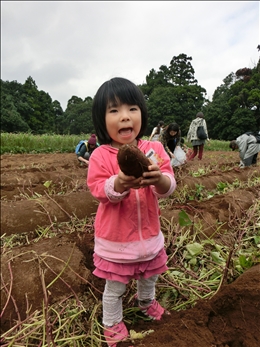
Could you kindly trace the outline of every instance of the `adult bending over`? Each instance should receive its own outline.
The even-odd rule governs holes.
[[[176,147],[181,145],[181,133],[179,125],[176,123],[171,123],[165,128],[159,137],[159,140],[162,144],[163,145],[166,152],[169,156],[170,158],[174,158],[174,151]]]
[[[233,151],[237,149],[239,150],[240,162],[240,167],[249,166],[250,166],[257,163],[257,158],[258,154],[260,151],[260,143],[258,143],[256,137],[249,132],[241,135],[234,140],[231,141],[229,146]]]

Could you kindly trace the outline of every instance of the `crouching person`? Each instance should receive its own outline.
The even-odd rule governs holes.
[[[99,145],[97,142],[95,134],[92,134],[88,141],[83,141],[85,140],[80,141],[76,148],[75,152],[77,156],[79,162],[83,163],[88,166],[90,157],[93,152]]]
[[[239,150],[240,162],[240,167],[249,166],[250,166],[257,163],[257,158],[258,154],[260,151],[260,144],[259,133],[256,133],[248,132],[244,134],[243,134],[234,140],[231,141],[229,146],[233,151],[237,149]]]

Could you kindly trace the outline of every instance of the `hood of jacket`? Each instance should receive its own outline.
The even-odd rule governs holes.
[[[203,125],[204,121],[203,123],[204,119],[202,118],[198,117],[194,119],[193,122],[196,126]]]

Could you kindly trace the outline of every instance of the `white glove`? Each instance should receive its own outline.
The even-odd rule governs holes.
[[[241,159],[239,166],[240,168],[244,168],[245,166],[242,160]]]

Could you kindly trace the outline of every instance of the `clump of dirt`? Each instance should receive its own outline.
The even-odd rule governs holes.
[[[206,300],[198,301],[194,308],[177,312],[172,311],[170,316],[165,316],[160,322],[152,322],[147,327],[147,323],[138,322],[138,329],[143,330],[152,329],[156,332],[147,336],[144,341],[140,346],[151,347],[155,346],[206,347],[255,347],[259,345],[260,341],[259,329],[260,317],[260,264],[247,271],[231,284],[225,286],[210,300]]]
[[[41,308],[46,294],[45,289],[49,286],[48,299],[50,304],[65,299],[73,293],[76,297],[85,296],[86,303],[90,289],[100,301],[105,282],[92,275],[93,265],[93,225],[84,225],[86,218],[94,216],[98,205],[89,192],[86,184],[87,168],[80,165],[74,154],[57,154],[13,155],[1,155],[1,226],[2,234],[11,238],[15,247],[11,249],[4,243],[1,249],[2,254],[1,269],[2,276],[1,295],[2,322],[1,327],[3,332],[16,324],[18,315],[20,320],[24,319],[26,312]],[[260,323],[260,265],[255,265],[230,284],[224,284],[210,300],[199,300],[193,308],[180,311],[171,311],[171,315],[158,322],[148,322],[141,319],[134,325],[127,328],[139,331],[153,329],[155,332],[134,344],[144,347],[160,346],[171,347],[258,347],[260,343],[259,327]],[[217,238],[226,233],[231,225],[237,222],[260,196],[260,185],[243,187],[238,183],[260,179],[260,165],[242,169],[238,168],[239,160],[237,152],[217,152],[205,151],[202,161],[194,160],[174,170],[178,186],[176,193],[177,199],[163,205],[161,211],[162,218],[177,222],[179,211],[185,211],[193,223],[200,223],[205,237]],[[83,229],[79,230],[64,226],[59,229],[60,224],[75,220],[83,220]],[[234,185],[234,190],[224,193],[225,187],[228,183]],[[44,233],[47,229],[53,232],[53,237],[45,239]],[[129,343],[121,342],[118,346],[129,346]],[[216,234],[217,223],[221,226]],[[172,253],[171,244],[167,251]],[[204,194],[212,195],[207,199]],[[216,187],[222,194],[216,193]]]

